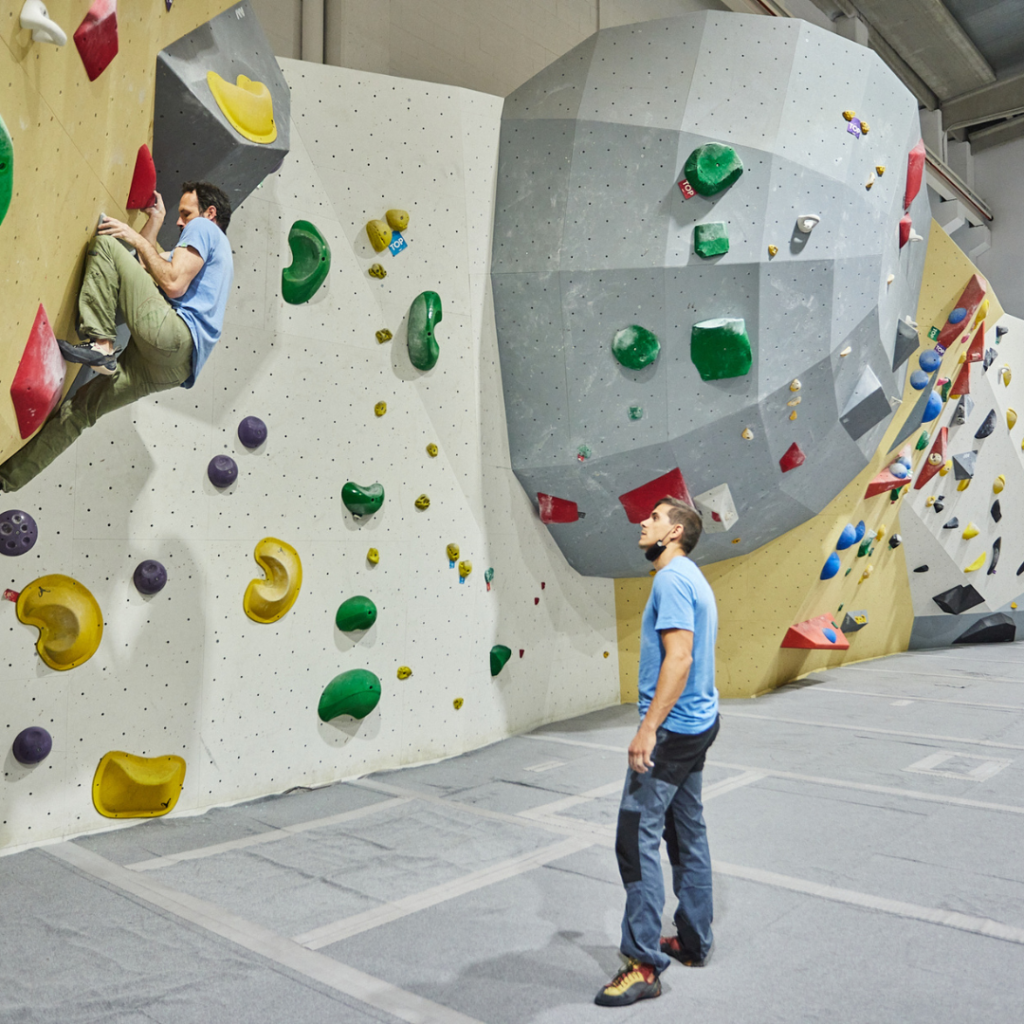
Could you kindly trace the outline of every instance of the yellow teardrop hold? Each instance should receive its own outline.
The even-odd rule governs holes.
[[[986,560],[987,554],[984,552],[968,566],[964,570],[965,573],[976,571],[982,567]]]
[[[792,392],[797,392],[801,390],[802,385],[799,379],[795,377],[791,382],[788,389]]]
[[[99,813],[107,818],[140,818],[163,816],[174,808],[181,792],[186,771],[186,762],[179,756],[144,757],[120,751],[111,751],[103,756],[95,772],[92,789],[93,804]]]
[[[86,587],[72,578],[61,574],[51,574],[36,579],[22,589],[15,605],[20,622],[37,627],[40,633],[36,646],[39,656],[48,667],[60,671],[71,669],[86,662],[98,649],[103,634],[103,617],[96,599]]]
[[[997,494],[1001,493],[1005,487],[1005,477],[1003,474],[999,474],[995,479],[993,486],[993,492]]]
[[[278,136],[274,117],[272,96],[266,85],[249,79],[244,75],[237,75],[236,84],[232,84],[213,71],[208,71],[207,82],[220,109],[234,129],[245,138],[256,143],[267,144],[274,142]]]
[[[876,541],[880,541],[886,536],[887,530],[886,526],[881,524],[876,531],[875,536]]]
[[[380,252],[387,248],[390,244],[392,240],[392,229],[383,220],[369,220],[366,225],[366,230],[369,240],[375,251]]]
[[[379,563],[380,556],[378,549],[371,547],[367,553],[367,560],[370,564],[375,565]]]
[[[243,600],[243,609],[249,618],[260,623],[267,624],[280,620],[291,608],[297,599],[302,581],[302,566],[298,553],[291,545],[272,537],[266,537],[258,543],[254,551],[254,558],[266,575],[266,579],[253,579],[248,585]]]
[[[376,417],[381,417],[386,414],[387,408],[387,403],[382,401],[375,404],[374,410]]]
[[[958,482],[957,487],[957,491],[965,491],[969,487],[970,483],[970,478],[967,478]]]
[[[769,257],[774,257],[778,252],[778,247],[775,245],[768,245],[768,251]]]
[[[885,172],[886,166],[881,164],[875,166],[876,171],[879,176],[883,176]]]
[[[403,680],[409,678],[412,674],[411,668],[407,666],[400,666],[398,669],[396,674],[398,679]]]
[[[744,440],[753,440],[754,434],[750,427],[745,427],[741,435]]]
[[[425,494],[421,494],[414,502],[416,508],[423,510],[429,508],[430,504],[430,498]]]
[[[965,528],[962,535],[963,539],[971,539],[979,534],[979,530],[973,522]]]
[[[973,327],[976,327],[985,320],[989,309],[990,303],[988,299],[985,299],[980,306],[973,322]]]
[[[947,459],[939,471],[939,475],[944,477],[948,474],[952,466],[951,459]]]
[[[407,211],[399,209],[389,209],[385,215],[388,225],[395,231],[403,231],[407,228],[409,221],[409,215]]]
[[[1011,408],[1007,408],[1006,417],[1008,429],[1012,429],[1017,421],[1018,416],[1015,410]]]
[[[1001,371],[1002,381],[1005,387],[1008,387],[1012,376],[1010,368],[1006,366],[1004,366]]]
[[[789,417],[789,421],[795,421],[798,417],[798,412],[794,409],[791,413]]]

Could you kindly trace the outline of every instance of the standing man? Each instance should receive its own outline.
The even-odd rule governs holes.
[[[82,344],[58,343],[67,361],[90,365],[101,375],[87,383],[47,421],[39,433],[0,467],[0,490],[16,491],[36,476],[102,416],[150,394],[178,386],[190,388],[219,339],[233,275],[232,251],[225,233],[231,218],[231,202],[221,189],[205,181],[183,184],[177,224],[182,233],[173,253],[160,252],[155,241],[166,214],[162,198],[157,192],[141,233],[116,219],[103,217],[89,249],[79,299],[79,335],[87,340]],[[116,311],[120,307],[132,336],[120,357],[114,353]],[[116,240],[120,239],[135,250],[136,258]]]
[[[661,995],[660,976],[673,958],[690,967],[703,967],[712,951],[712,876],[701,798],[702,772],[707,751],[720,729],[714,663],[718,616],[713,592],[701,572],[688,557],[703,531],[700,516],[691,506],[675,498],[663,498],[642,525],[639,546],[657,570],[642,621],[639,675],[639,709],[642,722],[628,749],[629,767],[618,815],[616,854],[626,896],[620,949],[628,963],[595,997],[597,1005],[618,1006]],[[662,939],[660,922],[665,899],[659,844],[664,833],[678,902],[675,917],[677,935]]]

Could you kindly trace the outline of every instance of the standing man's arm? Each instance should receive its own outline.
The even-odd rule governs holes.
[[[177,246],[169,262],[149,239],[126,224],[107,216],[96,230],[99,235],[106,235],[123,240],[135,249],[142,264],[169,298],[179,298],[184,295],[192,281],[202,268],[204,261],[197,251],[189,246]],[[148,230],[153,218],[145,225]]]
[[[644,774],[654,764],[651,756],[656,744],[656,732],[684,692],[692,663],[693,631],[681,629],[668,629],[659,632],[665,651],[659,674],[655,693],[637,733],[629,746],[628,753],[630,769]]]

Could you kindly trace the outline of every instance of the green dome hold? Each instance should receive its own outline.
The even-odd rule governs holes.
[[[686,179],[697,193],[706,197],[717,194],[735,183],[743,173],[743,163],[737,153],[731,147],[717,143],[710,143],[693,150],[684,165],[684,174]]]
[[[511,649],[504,645],[494,645],[490,652],[490,669],[492,677],[499,674],[510,659],[512,654]]]
[[[359,517],[372,514],[379,510],[382,505],[385,496],[383,487],[379,482],[365,487],[350,481],[342,487],[342,499],[345,505],[354,516]]]
[[[442,319],[442,306],[440,296],[432,291],[425,291],[414,299],[409,312],[407,332],[407,343],[410,359],[415,368],[425,371],[432,369],[436,363],[439,355],[439,347],[434,334],[435,327]]]
[[[367,716],[378,704],[381,694],[381,685],[377,676],[368,670],[360,669],[353,669],[336,676],[325,688],[319,701],[318,714],[321,720],[326,722],[343,715],[348,715],[359,720]]]
[[[349,632],[369,629],[375,623],[377,616],[377,608],[373,601],[366,596],[358,595],[345,600],[339,607],[336,614],[336,624],[339,630]]]
[[[612,352],[620,364],[630,369],[637,370],[644,368],[655,361],[660,351],[660,343],[653,333],[637,324],[617,331],[612,340]]]

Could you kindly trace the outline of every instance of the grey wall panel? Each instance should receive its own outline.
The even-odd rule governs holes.
[[[532,119],[575,120],[577,116],[598,35],[595,33],[538,73],[506,97],[502,117],[507,120],[528,120]]]

